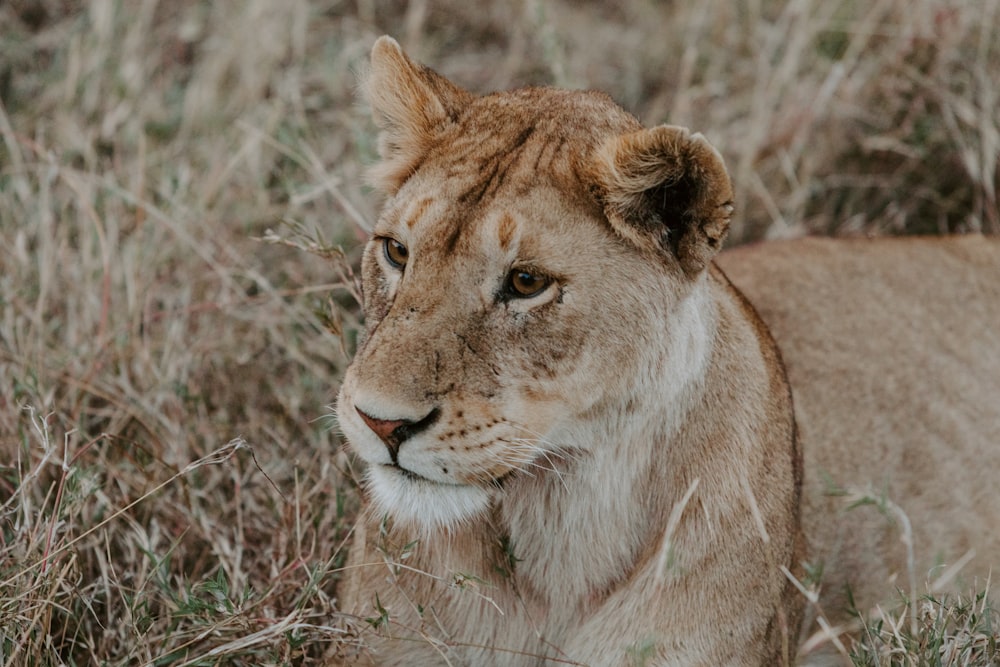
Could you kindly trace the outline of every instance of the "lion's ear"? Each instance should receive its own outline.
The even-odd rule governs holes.
[[[376,125],[380,128],[378,152],[382,161],[371,169],[369,176],[375,186],[390,194],[394,193],[412,173],[441,130],[458,115],[471,100],[472,95],[431,70],[411,60],[392,37],[383,36],[376,41],[372,49],[370,66],[362,76],[360,89],[371,108]]]
[[[699,134],[692,134],[685,128],[664,125],[609,138],[598,150],[595,164],[599,197],[609,220],[618,233],[644,247],[651,245],[673,255],[686,274],[693,277],[705,268],[720,248],[728,232],[732,209],[732,190],[729,177],[720,154]]]

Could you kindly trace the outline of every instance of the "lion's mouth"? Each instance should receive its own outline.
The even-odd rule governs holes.
[[[383,469],[390,470],[409,481],[436,485],[441,486],[452,486],[456,487],[465,485],[453,482],[447,482],[430,479],[397,464],[380,464]]]
[[[397,464],[384,464],[383,467],[391,470],[409,480],[414,481],[421,481],[433,483],[438,483],[433,480],[422,476]]]
[[[389,470],[407,480],[412,482],[429,484],[446,487],[464,487],[471,485],[458,482],[436,480],[420,475],[420,474],[396,464],[380,464],[381,468]],[[497,477],[490,478],[481,485],[487,487],[492,487],[499,490],[503,488],[508,481],[517,474],[518,469],[512,469]],[[476,483],[471,486],[479,486]]]

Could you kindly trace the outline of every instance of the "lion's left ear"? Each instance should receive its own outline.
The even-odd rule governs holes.
[[[375,186],[389,194],[394,193],[407,180],[440,133],[473,99],[472,95],[432,70],[411,60],[396,41],[387,36],[382,36],[373,44],[369,69],[362,75],[360,90],[371,106],[374,121],[379,128],[379,154],[382,161],[370,170],[369,178]]]
[[[595,168],[598,194],[609,221],[618,233],[643,247],[653,247],[673,255],[685,273],[693,277],[705,268],[721,247],[729,229],[733,194],[729,177],[720,154],[699,134],[692,134],[685,128],[664,125],[609,138],[597,151]]]

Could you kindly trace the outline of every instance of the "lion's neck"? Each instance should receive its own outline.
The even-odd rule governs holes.
[[[505,494],[501,508],[502,526],[508,529],[519,581],[547,607],[572,610],[598,602],[601,596],[630,575],[637,562],[649,556],[650,545],[658,545],[663,526],[650,517],[667,516],[671,508],[664,505],[676,495],[663,488],[662,452],[672,444],[693,405],[697,404],[702,391],[701,379],[710,360],[717,321],[706,283],[702,284],[674,310],[663,324],[661,346],[647,349],[648,358],[639,362],[643,377],[630,389],[576,419],[572,430],[553,440],[573,443],[576,450],[585,452],[575,461],[568,461],[557,471],[518,479],[518,487]]]

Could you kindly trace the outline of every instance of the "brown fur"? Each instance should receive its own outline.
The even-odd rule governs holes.
[[[845,341],[857,313],[828,310],[820,295],[829,290],[876,325],[873,335],[896,322],[906,322],[913,346],[930,363],[948,349],[945,406],[964,397],[956,371],[989,347],[973,333],[998,331],[1000,308],[969,287],[973,324],[942,331],[923,351],[913,298],[895,299],[892,267],[911,261],[901,245],[789,245],[728,255],[723,264],[748,301],[711,262],[727,233],[733,193],[721,158],[702,137],[669,125],[646,129],[602,94],[531,88],[477,98],[408,59],[392,39],[378,40],[364,88],[383,133],[373,180],[389,197],[362,262],[368,334],[346,376],[337,405],[341,424],[353,450],[368,464],[368,507],[353,546],[341,607],[367,618],[387,612],[363,659],[381,665],[772,665],[793,661],[804,602],[785,573],[802,577],[802,560],[821,558],[832,564],[834,592],[852,568],[873,600],[892,591],[883,576],[899,563],[888,555],[871,568],[852,550],[869,539],[839,521],[838,507],[818,490],[817,466],[850,483],[880,478],[870,452],[892,452],[887,468],[904,493],[923,492],[907,465],[905,440],[877,444],[863,438],[866,414],[900,428],[870,433],[918,439],[920,429],[907,423],[907,402],[919,371],[903,372],[896,398],[844,396],[853,380],[827,377],[861,366],[874,382],[880,358],[860,360]],[[914,446],[937,465],[957,468],[974,454],[997,462],[995,401],[1000,370],[994,358],[968,387],[979,393],[951,433],[959,464],[941,456],[943,438]],[[935,281],[947,295],[975,275],[983,292],[999,285],[1000,246],[979,241],[921,243],[920,269],[947,262]],[[968,530],[955,529],[936,545],[951,559],[954,545],[972,545]],[[543,287],[524,299],[509,288],[515,273]],[[928,511],[952,498],[939,482],[918,508]],[[406,247],[405,265],[394,265],[384,254],[386,239]],[[795,416],[802,423],[806,465],[804,502]],[[974,500],[989,503],[981,486],[963,495],[960,509],[972,514]],[[795,388],[795,413],[784,367],[767,325],[777,336]],[[886,308],[863,304],[869,284],[888,299]],[[940,409],[926,427],[953,423]],[[800,512],[811,530],[809,554],[801,531]],[[938,535],[939,520],[927,522],[920,535]],[[769,271],[787,281],[773,287]]]

